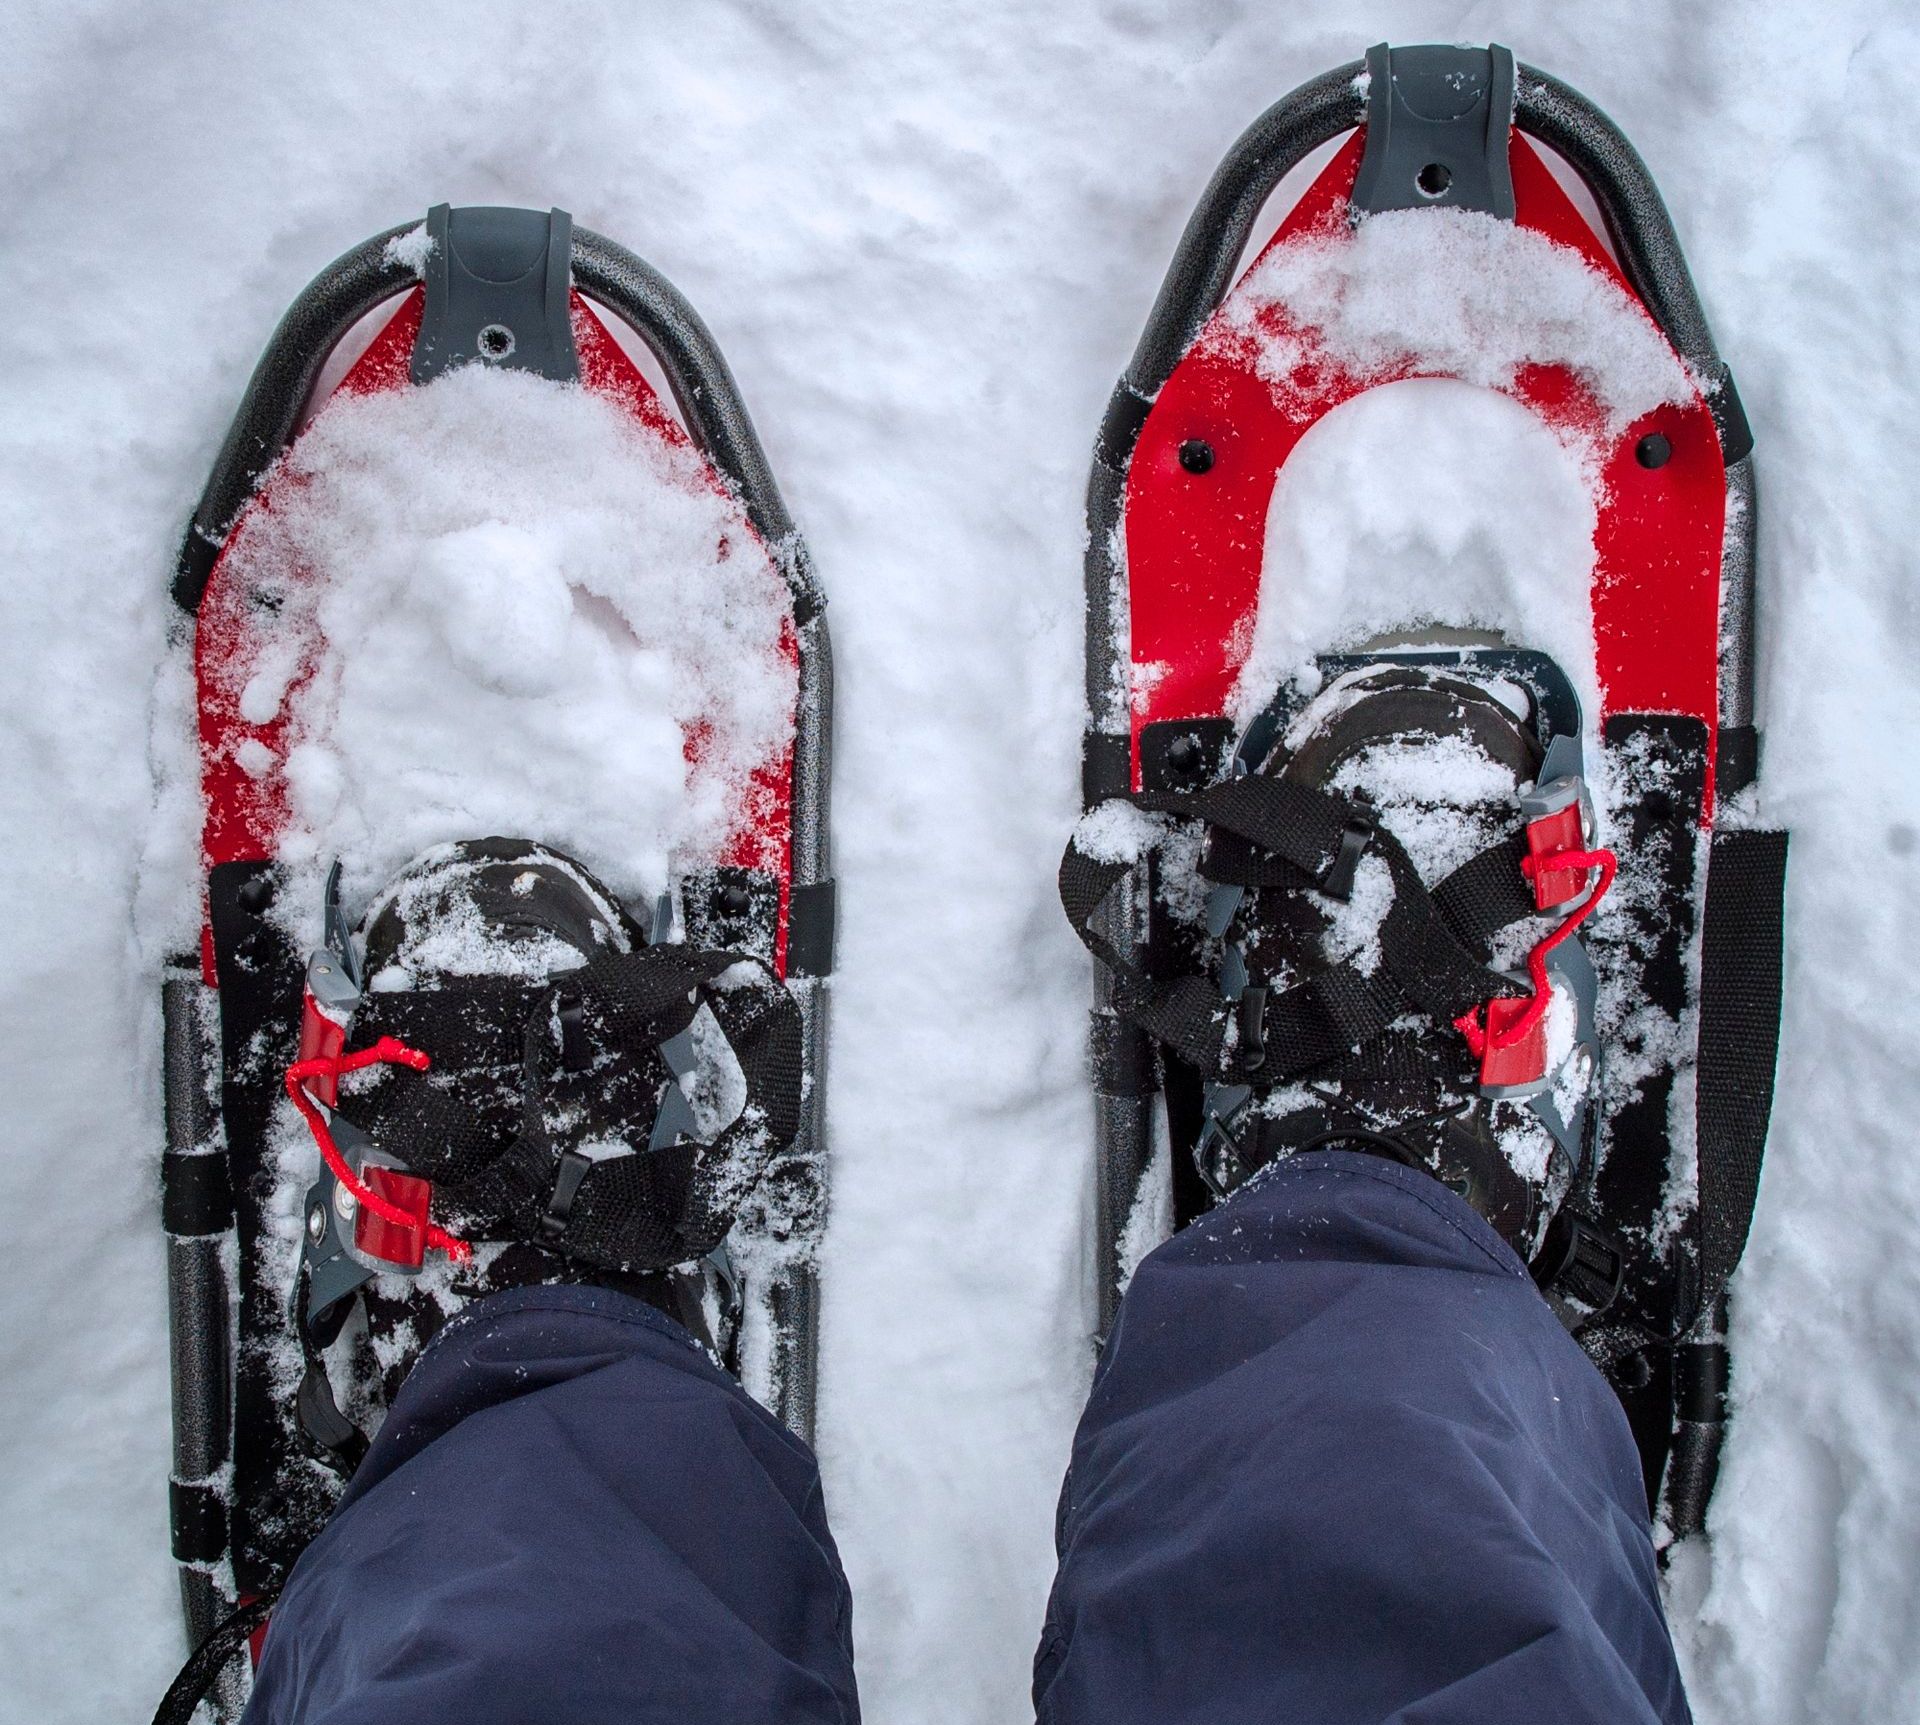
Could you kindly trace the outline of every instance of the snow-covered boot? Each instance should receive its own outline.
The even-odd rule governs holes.
[[[1612,1298],[1612,1281],[1561,1286],[1563,1242],[1550,1227],[1590,1152],[1589,1103],[1600,1068],[1593,968],[1575,932],[1613,880],[1614,856],[1595,846],[1571,693],[1551,663],[1535,654],[1393,656],[1359,664],[1310,695],[1291,688],[1246,731],[1229,776],[1202,790],[1149,794],[1097,810],[1085,820],[1063,868],[1063,894],[1083,929],[1121,874],[1157,850],[1164,877],[1184,866],[1196,871],[1186,941],[1210,976],[1156,979],[1116,959],[1116,1005],[1141,1017],[1206,1073],[1196,1170],[1219,1197],[1280,1156],[1321,1148],[1364,1149],[1428,1171],[1471,1203],[1538,1271],[1557,1296],[1596,1310]]]
[[[315,1137],[322,1164],[303,1204],[305,1243],[296,1303],[305,1368],[298,1406],[303,1436],[324,1457],[349,1468],[363,1447],[354,1417],[340,1413],[326,1356],[361,1300],[367,1321],[345,1346],[348,1405],[366,1414],[388,1403],[425,1340],[461,1303],[501,1287],[570,1279],[614,1286],[648,1299],[724,1355],[734,1316],[724,1257],[714,1255],[741,1204],[798,1127],[799,1011],[763,965],[737,954],[647,942],[647,927],[573,859],[528,841],[495,838],[440,846],[410,865],[371,907],[362,933],[317,953],[310,967],[300,1057],[288,1070],[287,1091]]]

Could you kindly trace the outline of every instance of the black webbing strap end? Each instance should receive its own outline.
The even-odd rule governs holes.
[[[786,974],[791,977],[828,975],[832,972],[837,922],[837,889],[833,879],[793,885],[789,892]]]
[[[1111,799],[1128,796],[1132,789],[1132,745],[1128,736],[1090,730],[1083,737],[1082,772],[1082,802],[1084,808],[1090,810]]]
[[[1783,976],[1783,917],[1788,835],[1778,831],[1732,830],[1716,832],[1711,843],[1703,925],[1695,1108],[1701,1241],[1699,1310],[1709,1309],[1719,1300],[1743,1252],[1756,1202],[1775,1081]]]

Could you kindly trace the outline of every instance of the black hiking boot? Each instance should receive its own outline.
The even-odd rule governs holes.
[[[1577,705],[1557,668],[1538,654],[1392,654],[1337,663],[1317,692],[1287,691],[1245,731],[1227,777],[1200,790],[1145,790],[1128,799],[1139,814],[1107,804],[1084,821],[1061,876],[1070,914],[1112,969],[1115,1007],[1199,1073],[1198,1130],[1188,1134],[1199,1175],[1218,1199],[1284,1156],[1331,1147],[1375,1153],[1428,1173],[1466,1200],[1510,1243],[1575,1322],[1607,1303],[1618,1265],[1572,1262],[1606,1254],[1573,1219],[1553,1225],[1591,1156],[1600,1057],[1594,972],[1575,930],[1612,881],[1613,856],[1594,847],[1592,804],[1582,777]],[[1131,968],[1099,931],[1100,899],[1151,850],[1157,911],[1186,925],[1155,936],[1156,966]]]
[[[311,1128],[323,1165],[304,1202],[305,1234],[296,1308],[305,1368],[298,1411],[305,1438],[322,1458],[349,1472],[366,1448],[359,1426],[390,1403],[424,1344],[471,1300],[508,1287],[567,1282],[617,1288],[672,1316],[723,1363],[729,1363],[737,1311],[722,1242],[734,1214],[798,1124],[798,1014],[785,990],[754,960],[664,942],[577,862],[530,841],[495,838],[441,846],[413,862],[373,904],[357,937],[336,930],[311,967],[299,1061],[288,1073],[288,1092]]]

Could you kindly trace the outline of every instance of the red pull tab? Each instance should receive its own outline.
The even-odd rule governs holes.
[[[303,1066],[310,1062],[337,1063],[344,1047],[346,1033],[344,1027],[325,1014],[310,991],[304,991],[298,1049],[298,1062]],[[306,1081],[316,1099],[330,1108],[337,1102],[338,1070],[319,1070]]]
[[[432,1185],[428,1180],[385,1166],[369,1163],[360,1169],[365,1188],[388,1207],[378,1211],[363,1201],[356,1210],[354,1232],[355,1247],[367,1255],[409,1270],[421,1268],[427,1248]],[[402,1223],[392,1219],[396,1211],[409,1219]]]
[[[1531,998],[1492,998],[1485,1005],[1485,1039],[1480,1051],[1479,1083],[1486,1089],[1536,1085],[1545,1078],[1547,1062],[1547,1021],[1545,1012],[1534,1012]],[[1531,1013],[1531,1022],[1522,1024]]]
[[[1560,858],[1582,855],[1585,842],[1580,804],[1576,801],[1561,810],[1531,819],[1525,827],[1529,867],[1525,871],[1531,883],[1537,908],[1544,910],[1569,902],[1585,890],[1586,876],[1592,865],[1579,866],[1561,862]]]

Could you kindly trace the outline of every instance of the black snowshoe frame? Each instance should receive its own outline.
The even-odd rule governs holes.
[[[1760,753],[1754,705],[1756,499],[1750,428],[1715,344],[1668,213],[1648,168],[1607,115],[1563,82],[1492,50],[1381,47],[1300,86],[1263,113],[1230,148],[1190,217],[1128,367],[1114,390],[1098,433],[1087,493],[1084,809],[1133,791],[1135,763],[1125,669],[1130,657],[1123,517],[1133,453],[1157,397],[1234,284],[1262,212],[1284,178],[1320,147],[1360,128],[1370,131],[1353,201],[1366,210],[1440,202],[1512,216],[1505,127],[1487,121],[1511,102],[1512,126],[1560,157],[1594,197],[1625,278],[1698,381],[1712,411],[1725,465],[1726,511],[1720,566],[1717,786],[1719,806],[1755,781]],[[1640,1446],[1650,1502],[1676,1537],[1702,1528],[1728,1414],[1725,1286],[1743,1251],[1758,1187],[1778,1037],[1786,835],[1720,826],[1700,845],[1687,813],[1700,806],[1709,755],[1704,725],[1678,716],[1630,714],[1611,717],[1602,732],[1608,750],[1633,741],[1651,765],[1649,791],[1620,815],[1620,838],[1684,910],[1635,956],[1650,988],[1697,1010],[1698,1212],[1676,1266],[1606,1266],[1630,1283],[1620,1307],[1641,1321],[1594,1325],[1581,1338],[1621,1398]],[[1097,962],[1091,1040],[1095,1108],[1097,1345],[1112,1325],[1126,1272],[1122,1248],[1155,1166],[1164,1116],[1176,1228],[1213,1202],[1190,1154],[1204,1125],[1201,1078],[1115,1009],[1112,972]],[[1669,1081],[1610,1124],[1617,1146],[1591,1199],[1598,1212],[1645,1216],[1658,1205],[1667,1167]],[[1227,772],[1237,739],[1224,718],[1149,724],[1139,733],[1139,789],[1191,789]],[[1097,915],[1097,934],[1155,975],[1186,969],[1153,910],[1153,869],[1143,866],[1115,889]],[[1400,103],[1395,78],[1492,92],[1478,114],[1441,137]],[[1403,200],[1382,191],[1387,170],[1413,170],[1432,158],[1452,167]],[[1595,1240],[1576,1234],[1567,1265],[1569,1277],[1591,1272]],[[1689,979],[1693,940],[1700,940],[1699,980]]]
[[[688,301],[652,267],[610,240],[574,226],[564,212],[454,211],[482,252],[492,227],[509,248],[545,234],[546,264],[516,287],[516,332],[479,322],[497,285],[477,278],[445,280],[446,247],[428,264],[428,318],[414,352],[415,381],[470,357],[500,359],[553,376],[571,376],[572,343],[564,336],[568,287],[619,318],[662,368],[686,431],[743,507],[789,587],[799,665],[790,790],[790,882],[786,985],[801,1012],[804,1081],[800,1132],[777,1162],[785,1213],[810,1218],[815,1235],[825,1213],[824,1064],[834,893],[829,860],[828,797],[833,680],[823,595],[742,398],[717,344]],[[229,1133],[258,1140],[277,1089],[277,1068],[248,1057],[247,1035],[268,1026],[291,1059],[304,959],[261,915],[274,889],[268,864],[218,864],[207,887],[221,987],[206,984],[197,957],[172,960],[163,982],[165,1120],[163,1202],[168,1264],[172,1393],[171,1525],[189,1635],[197,1645],[265,1581],[234,1569],[237,1329],[247,1262],[238,1213],[249,1200],[231,1176]],[[170,591],[190,630],[230,529],[298,431],[329,359],[360,320],[423,283],[401,240],[419,228],[416,220],[372,237],[325,268],[289,307],[259,360],[185,536]],[[762,1321],[743,1374],[747,1387],[801,1437],[812,1440],[817,1391],[818,1279],[812,1237],[787,1250],[748,1298]],[[741,869],[710,869],[711,904],[687,905],[687,938],[726,946],[756,932],[769,949],[774,908],[766,883]],[[222,1018],[233,985],[259,995],[243,1013],[247,1031]],[[429,216],[429,234],[443,237],[450,213],[441,205]],[[453,307],[436,331],[431,312]]]

